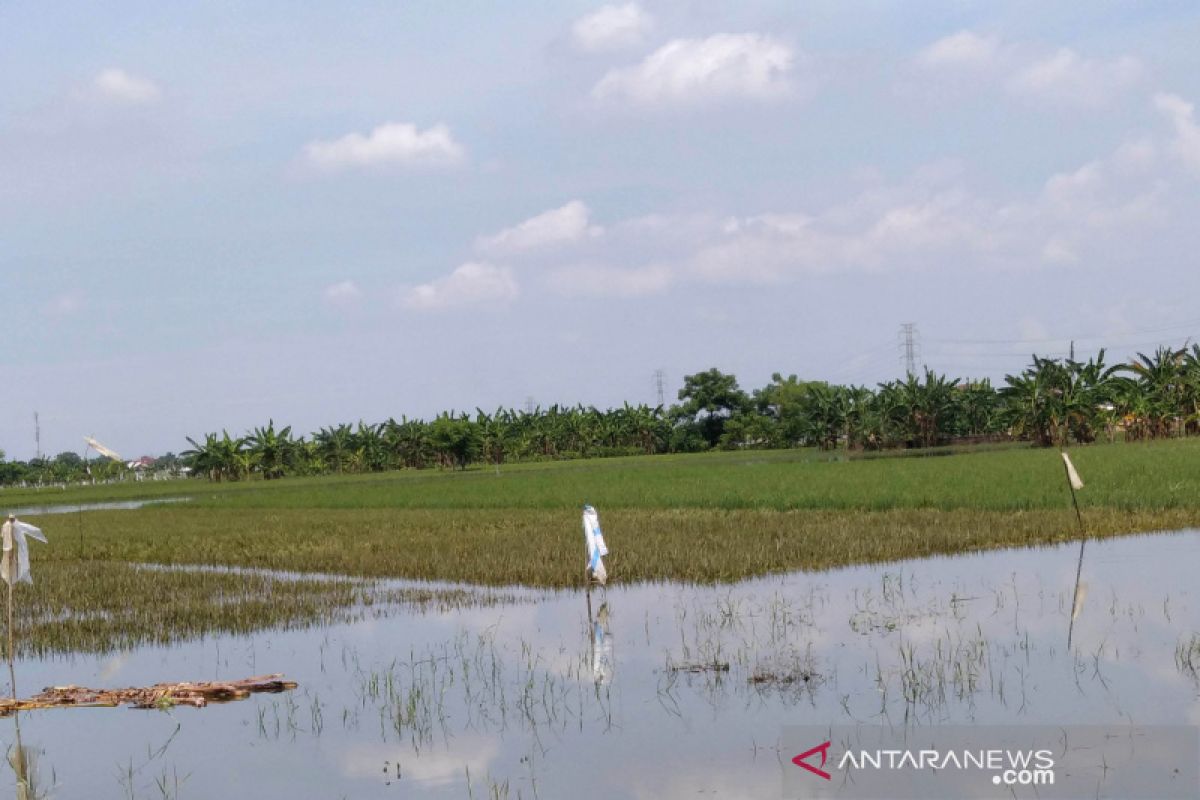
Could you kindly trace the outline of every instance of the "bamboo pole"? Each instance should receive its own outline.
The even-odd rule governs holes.
[[[1071,617],[1069,624],[1067,646],[1070,651],[1073,639],[1073,627],[1078,611],[1079,590],[1084,553],[1087,540],[1087,534],[1082,518],[1075,487],[1075,482],[1070,462],[1065,450],[1060,453],[1062,457],[1067,482],[1076,516],[1081,538],[1072,600]]]
[[[7,660],[10,677],[11,698],[15,701],[17,697],[17,692],[15,683],[13,615],[14,592],[13,585],[15,581],[17,564],[16,519],[15,515],[10,514],[7,519],[7,524],[9,528],[9,548],[3,555],[6,572],[7,594]]]

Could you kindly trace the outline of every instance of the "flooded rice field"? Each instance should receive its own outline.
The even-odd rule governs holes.
[[[167,504],[190,502],[191,498],[183,497],[166,497],[164,498],[93,502],[72,504],[68,503],[48,504],[19,507],[11,509],[7,513],[19,517],[64,514],[108,510],[136,510],[144,507]]]
[[[765,578],[725,586],[615,585],[589,593],[504,589],[504,602],[443,586],[455,602],[422,604],[327,627],[214,637],[102,656],[76,654],[21,661],[15,666],[20,695],[53,685],[140,686],[162,681],[231,679],[281,671],[300,683],[298,690],[200,709],[51,709],[0,719],[0,733],[11,755],[17,732],[30,759],[27,797],[484,798],[668,798],[780,796],[784,725],[1103,724],[1200,724],[1200,600],[1196,595],[1200,532],[1186,532],[1088,542],[1079,568],[1080,545],[1009,551]],[[12,757],[5,768],[9,793],[17,784]]]

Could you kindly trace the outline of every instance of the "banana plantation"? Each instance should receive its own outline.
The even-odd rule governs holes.
[[[879,450],[989,441],[1026,441],[1044,447],[1108,440],[1135,441],[1200,433],[1200,345],[1187,348],[1162,348],[1124,364],[1106,364],[1104,350],[1086,361],[1033,357],[1029,366],[996,388],[988,380],[965,381],[928,371],[874,387],[846,386],[774,375],[769,384],[747,393],[734,377],[714,369],[686,376],[676,404],[669,407],[630,406],[604,410],[584,406],[444,413],[430,421],[403,418],[376,423],[338,424],[301,437],[271,421],[240,436],[208,433],[181,455],[195,473],[216,480],[238,480],[254,475],[270,480],[288,475],[367,472],[435,467],[461,469],[471,465],[726,449],[814,447],[824,449]]]
[[[871,451],[999,441],[1025,442],[1044,447],[1122,440],[1129,442],[1200,434],[1200,344],[1182,348],[1163,347],[1123,363],[1108,364],[1104,350],[1085,361],[1032,356],[1031,364],[996,387],[987,380],[962,380],[927,370],[869,388],[774,375],[768,385],[746,392],[734,376],[715,369],[686,376],[676,404],[664,407],[624,405],[613,409],[552,405],[546,408],[444,413],[431,420],[405,418],[332,425],[304,436],[272,421],[236,436],[224,431],[186,439],[191,447],[179,455],[160,456],[154,467],[164,474],[178,474],[180,467],[217,481],[335,473],[359,473],[424,468],[463,469],[467,466],[643,454],[801,447]],[[0,462],[0,485],[121,481],[127,465],[106,461],[85,461],[76,453],[63,453],[52,459]]]

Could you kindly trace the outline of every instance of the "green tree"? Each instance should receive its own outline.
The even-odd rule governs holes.
[[[1186,350],[1160,346],[1151,357],[1141,353],[1124,369],[1134,378],[1145,400],[1140,404],[1143,418],[1137,422],[1144,426],[1150,438],[1160,438],[1170,436],[1185,416],[1186,386]]]
[[[185,451],[181,454],[196,475],[205,475],[212,481],[238,480],[248,475],[252,461],[250,453],[245,448],[246,439],[242,437],[232,437],[224,430],[220,438],[214,433],[205,434],[204,443],[199,443],[190,437],[186,439],[193,447],[189,450]],[[93,472],[103,468],[105,462],[99,462],[93,468]]]
[[[354,452],[353,443],[353,431],[350,425],[344,423],[338,425],[320,429],[313,437],[319,453],[329,468],[340,474],[349,463]]]
[[[434,420],[430,425],[429,434],[430,442],[439,459],[444,466],[463,469],[479,457],[481,449],[481,441],[478,428],[466,415],[456,416],[450,413],[445,413]]]
[[[273,420],[269,420],[268,426],[255,428],[245,440],[246,446],[254,465],[261,473],[265,479],[270,480],[282,477],[295,466],[296,444],[291,435],[291,426],[287,426],[276,432]]]
[[[707,371],[685,376],[683,386],[677,395],[681,403],[673,409],[674,414],[681,423],[693,426],[709,447],[716,446],[724,430],[726,422],[733,416],[750,408],[750,399],[739,387],[735,376],[725,374],[714,368]]]

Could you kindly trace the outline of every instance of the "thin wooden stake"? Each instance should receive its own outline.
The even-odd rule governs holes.
[[[14,654],[13,619],[13,587],[10,581],[8,588],[8,606],[7,613],[8,635],[8,665],[10,676],[11,697],[15,700],[17,695],[15,683]]]
[[[1066,478],[1076,516],[1081,537],[1080,550],[1077,565],[1072,602],[1071,617],[1068,632],[1068,650],[1070,650],[1073,639],[1073,627],[1077,611],[1082,566],[1087,536],[1078,502],[1076,493],[1066,458],[1064,457],[1063,461]],[[1065,451],[1062,451],[1061,455],[1065,456]]]
[[[6,561],[7,572],[7,657],[10,679],[11,697],[15,701],[17,697],[17,692],[15,684],[13,617],[13,587],[16,577],[15,571],[17,567],[16,560],[17,551],[16,532],[16,518],[11,513],[8,518],[8,523],[10,530],[10,549],[3,555]]]

